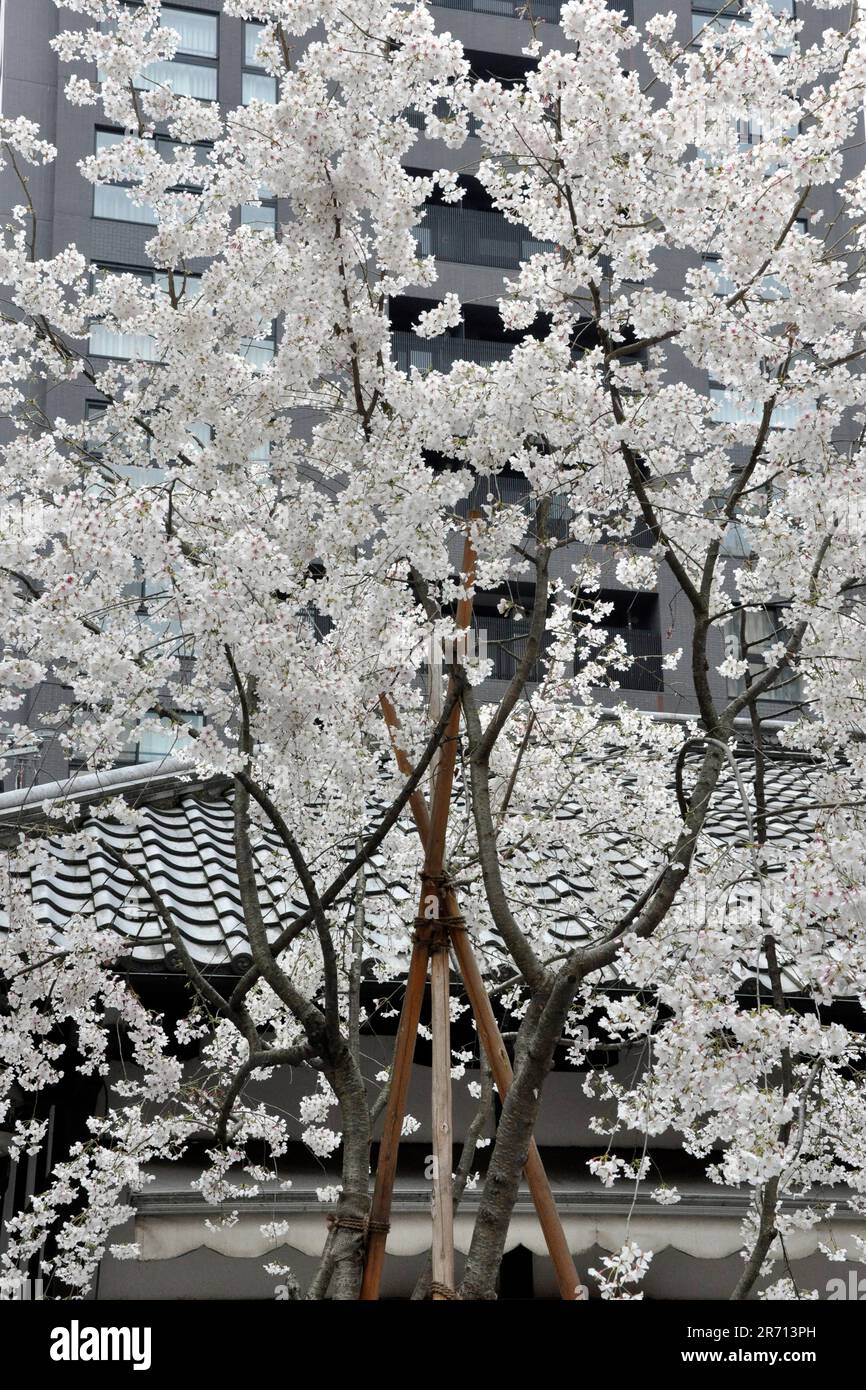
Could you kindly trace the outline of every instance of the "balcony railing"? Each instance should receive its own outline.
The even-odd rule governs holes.
[[[659,692],[663,690],[663,682],[660,633],[654,629],[619,627],[605,625],[604,630],[609,640],[615,637],[622,637],[630,663],[626,668],[611,667],[609,673],[612,679],[616,680],[623,689],[640,690]]]
[[[520,18],[527,14],[529,8],[533,18],[545,20],[550,23],[558,23],[561,15],[561,0],[527,0],[510,0],[433,0],[434,4],[446,8],[506,18]],[[609,8],[622,13],[633,23],[633,0],[608,0]]]
[[[401,369],[407,372],[412,366],[424,371],[433,370],[447,372],[457,361],[468,361],[487,365],[506,360],[513,350],[513,344],[463,338],[441,336],[431,339],[424,339],[410,332],[396,331],[391,334],[393,355]]]
[[[630,533],[627,537],[623,537],[621,532],[610,531],[601,523],[601,533],[598,539],[601,544],[607,545],[619,543],[624,539],[631,545],[637,548],[651,548],[656,544],[655,536],[643,519],[637,518],[634,522]]]
[[[434,0],[435,4],[447,8],[506,18],[520,17],[521,13],[526,7],[526,0],[521,4],[514,0]],[[559,22],[561,7],[560,0],[530,0],[533,17],[555,23]]]
[[[663,683],[660,634],[656,631],[646,629],[610,627],[604,629],[608,639],[621,636],[632,663],[625,669],[611,667],[609,674],[623,689],[659,692],[663,691]],[[493,662],[492,679],[510,680],[524,652],[529,630],[530,617],[511,617],[488,613],[479,612],[475,619],[479,633],[484,633],[486,644],[486,656]],[[540,664],[536,661],[529,675],[530,681],[537,682],[541,676]],[[550,635],[546,632],[542,639],[542,654],[549,645]]]
[[[420,254],[451,262],[482,265],[505,269],[517,269],[522,261],[537,253],[553,250],[553,244],[533,238],[527,228],[506,221],[501,213],[437,204],[427,204],[423,222],[414,231]]]
[[[499,504],[503,506],[520,506],[527,517],[527,525],[534,522],[538,499],[530,495],[529,481],[523,475],[511,473],[501,473],[481,477],[477,479],[468,497],[457,503],[455,510],[461,516],[480,511],[484,507]],[[569,538],[568,522],[571,514],[565,496],[551,497],[547,520],[547,534],[563,542]]]
[[[409,107],[402,113],[411,126],[423,132],[426,128],[426,119],[424,114],[413,107]],[[434,105],[435,115],[441,119],[446,119],[452,114],[453,108],[445,97],[438,99]],[[470,114],[468,121],[468,133],[473,136],[479,134],[480,124],[476,117]]]
[[[476,623],[479,634],[483,633],[486,644],[486,658],[492,661],[491,679],[510,680],[516,672],[517,665],[524,655],[529,629],[529,618],[514,618],[481,612],[476,615]],[[535,682],[540,679],[541,671],[537,661],[529,672],[529,680]],[[542,651],[548,642],[549,638],[546,633],[542,640]]]

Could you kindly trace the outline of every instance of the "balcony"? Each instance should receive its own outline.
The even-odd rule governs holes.
[[[483,635],[486,644],[481,653],[492,662],[491,679],[507,681],[511,680],[524,653],[529,630],[529,618],[508,617],[493,613],[481,611],[477,613],[475,619],[479,636]],[[529,673],[529,680],[537,683],[542,675],[537,661]],[[546,635],[542,640],[542,651],[547,644]]]
[[[656,631],[632,628],[606,627],[604,631],[609,639],[621,637],[632,660],[627,669],[611,668],[608,673],[622,689],[659,692],[664,689],[660,649],[660,635]],[[517,664],[524,654],[529,628],[530,617],[510,617],[488,612],[479,612],[476,616],[478,631],[484,634],[486,646],[484,654],[492,663],[491,678],[499,680],[510,680],[516,672]],[[530,681],[537,682],[542,675],[537,661],[529,674]],[[542,654],[549,644],[549,633],[542,638]]]
[[[525,0],[523,5],[512,0],[434,0],[435,4],[445,8],[510,19],[520,17],[521,10],[525,8]],[[533,0],[532,7],[533,16],[538,19],[543,19],[558,24],[561,10],[561,0]]]
[[[426,130],[426,119],[424,114],[413,107],[409,107],[403,112],[404,117],[412,127],[422,132]],[[453,108],[446,98],[439,98],[434,105],[434,111],[436,116],[441,119],[446,119],[453,114]],[[479,133],[480,125],[476,117],[470,114],[468,121],[468,133],[474,137]]]
[[[506,18],[521,18],[526,7],[526,0],[522,4],[517,0],[433,0],[434,5],[445,8],[490,16]],[[562,5],[561,0],[532,0],[532,14],[535,19],[542,19],[549,23],[559,23]],[[633,23],[633,0],[609,0],[608,7],[612,10],[620,12]]]
[[[651,549],[655,544],[655,537],[650,529],[642,519],[638,518],[634,522],[629,535],[625,538],[621,532],[608,531],[600,520],[601,533],[598,539],[601,544],[607,546],[615,544],[621,544],[624,538],[631,546],[641,549]]]
[[[660,692],[664,689],[663,682],[660,633],[654,629],[605,625],[604,630],[609,640],[615,637],[622,638],[627,654],[631,661],[627,668],[611,667],[608,674],[624,689]]]
[[[411,332],[396,331],[391,334],[393,356],[401,370],[407,371],[413,366],[422,371],[434,370],[446,373],[457,361],[469,361],[485,366],[507,360],[514,348],[514,344],[455,337],[440,336],[432,339],[424,339]]]
[[[455,510],[461,517],[480,510],[486,506],[519,506],[526,513],[528,530],[530,522],[534,523],[538,499],[530,495],[529,482],[522,474],[502,472],[498,474],[478,477],[468,497],[457,503]],[[568,540],[570,511],[565,496],[559,495],[551,498],[547,521],[547,534],[561,542]]]
[[[434,256],[440,260],[515,270],[532,255],[553,250],[553,244],[533,238],[526,228],[506,221],[501,213],[429,203],[425,208],[424,221],[414,231],[420,256]]]

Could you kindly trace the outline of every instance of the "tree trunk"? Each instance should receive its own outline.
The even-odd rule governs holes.
[[[346,1047],[335,1065],[326,1069],[328,1078],[341,1106],[343,1159],[342,1168],[342,1189],[323,1257],[321,1276],[314,1281],[314,1297],[343,1301],[357,1300],[360,1292],[364,1255],[365,1224],[369,1210],[369,1155],[371,1136],[370,1117],[365,1085],[356,1059]]]
[[[460,1292],[461,1299],[491,1300],[496,1298],[495,1286],[511,1218],[537,1117],[543,1085],[579,981],[579,973],[571,968],[558,977],[534,1029],[520,1040],[513,1083],[505,1098],[477,1217]]]

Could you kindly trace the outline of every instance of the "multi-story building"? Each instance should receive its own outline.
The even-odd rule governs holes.
[[[91,106],[71,106],[63,96],[64,75],[49,42],[66,18],[50,0],[6,3],[3,9],[2,111],[34,119],[59,152],[55,163],[30,173],[30,190],[38,213],[37,252],[48,256],[73,242],[99,271],[120,270],[154,278],[145,247],[152,233],[153,212],[121,185],[92,186],[79,172],[80,161],[119,137]],[[412,165],[421,171],[459,165],[466,194],[460,205],[430,204],[418,229],[419,249],[437,257],[440,279],[435,292],[457,291],[466,308],[458,331],[433,341],[415,338],[410,327],[431,301],[420,293],[392,301],[393,351],[399,363],[441,369],[460,359],[489,363],[506,357],[517,335],[504,332],[495,307],[503,277],[538,247],[525,230],[504,221],[471,173],[479,143],[473,135],[457,155],[423,135],[412,150]],[[622,697],[642,708],[680,716],[695,711],[686,664],[674,671],[663,670],[662,658],[688,643],[690,616],[671,576],[663,567],[655,591],[635,594],[616,581],[613,564],[600,547],[604,600],[614,605],[606,624],[624,639],[633,664],[617,674]],[[166,20],[182,34],[178,54],[162,75],[180,92],[233,107],[250,99],[274,99],[275,81],[255,65],[259,26],[224,15],[216,0],[190,0],[183,6],[165,5]],[[453,0],[433,7],[440,24],[461,40],[477,75],[517,83],[533,61],[522,56],[527,26],[510,0]],[[35,742],[24,752],[15,784],[55,778],[67,771],[52,733],[52,715],[63,700],[63,689],[46,684],[32,694],[26,712]],[[505,624],[495,609],[498,596],[478,596],[477,613],[495,663],[491,696],[512,668],[521,630],[512,617]],[[100,410],[99,393],[77,382],[53,387],[50,410],[75,421]],[[96,322],[88,346],[96,365],[115,356],[147,357],[152,344],[109,332]],[[718,8],[711,0],[676,0],[681,38],[705,24]],[[558,0],[546,0],[534,7],[544,47],[561,43]],[[526,482],[506,470],[494,479],[479,481],[478,497],[494,492],[505,501],[517,500]],[[715,400],[720,420],[735,408],[721,384],[702,379],[683,362],[683,379]],[[681,283],[688,258],[669,253],[655,282],[662,291]],[[250,360],[265,361],[272,354],[278,325],[262,325],[262,337],[242,345]],[[242,210],[241,219],[275,228],[280,213],[273,199]],[[654,0],[615,0],[614,7],[640,22],[659,8]],[[13,172],[0,173],[0,206],[13,207],[21,198]],[[130,748],[130,758],[155,758],[166,751],[153,737],[146,747]],[[567,573],[575,552],[570,548],[553,557],[552,576]],[[710,678],[717,696],[726,693],[712,659]],[[779,626],[778,614],[763,618],[769,640]],[[650,544],[649,533],[635,530],[634,545]],[[754,141],[757,132],[743,127],[743,141]],[[721,662],[723,633],[714,634]],[[818,16],[810,10],[807,23],[817,27]],[[776,0],[786,12],[795,0]],[[790,687],[780,697],[790,705]],[[724,22],[745,22],[739,14]]]
[[[0,105],[4,114],[32,118],[58,150],[57,161],[30,174],[30,191],[38,213],[37,252],[48,257],[73,242],[95,268],[154,276],[144,247],[152,234],[153,214],[121,185],[92,186],[79,173],[79,161],[119,137],[92,106],[69,106],[63,95],[64,75],[49,42],[67,18],[50,0],[0,0]],[[460,359],[486,363],[507,357],[515,337],[503,330],[495,308],[503,277],[539,245],[493,210],[472,171],[480,143],[473,135],[458,157],[466,196],[461,205],[430,204],[418,231],[420,249],[437,257],[440,275],[436,296],[452,289],[466,306],[458,332],[427,342],[410,331],[429,299],[408,294],[392,302],[393,351],[400,364],[443,368]],[[142,1196],[137,1235],[146,1258],[138,1265],[107,1263],[96,1297],[148,1297],[267,1296],[272,1285],[257,1259],[248,1258],[240,1281],[233,1259],[264,1252],[257,1225],[275,1210],[271,1194],[231,1233],[204,1235],[202,1203],[184,1186],[184,1172],[171,1171]],[[641,1224],[658,1252],[648,1291],[670,1297],[694,1295],[693,1260],[703,1261],[699,1284],[706,1296],[725,1295],[735,1281],[742,1203],[694,1182],[671,1140],[660,1145],[686,1199],[670,1214],[640,1200],[628,1230],[639,1240]],[[664,717],[692,715],[696,708],[687,668],[663,670],[663,656],[689,644],[690,614],[669,573],[662,567],[656,590],[634,593],[618,583],[608,553],[598,546],[609,628],[624,638],[632,663],[612,696]],[[190,0],[164,7],[165,19],[182,35],[177,57],[157,76],[171,81],[177,91],[232,107],[252,99],[275,99],[275,81],[256,64],[257,25],[222,14],[220,0]],[[586,1174],[589,1108],[571,1074],[551,1075],[538,1131],[575,1251],[615,1248],[624,1240],[630,1199],[590,1187]],[[221,788],[179,786],[176,764],[160,762],[177,736],[172,732],[164,743],[131,740],[127,766],[110,775],[115,788],[137,791],[149,780],[154,833],[182,830],[192,846],[223,843]],[[527,70],[525,21],[515,0],[442,0],[433,6],[438,23],[461,40],[478,76],[518,83]],[[46,683],[30,695],[25,715],[34,737],[0,795],[0,827],[18,818],[32,781],[50,796],[70,772],[54,736],[53,716],[64,700],[63,687]],[[401,1293],[411,1286],[430,1240],[426,1190],[421,1177],[429,1136],[428,1123],[405,1149],[393,1236],[400,1257],[389,1265],[385,1292]],[[553,1277],[534,1218],[522,1199],[512,1227],[513,1249],[503,1266],[503,1295],[544,1297],[553,1293]],[[289,1259],[301,1275],[320,1244],[321,1216],[313,1191],[318,1171],[298,1148],[295,1186],[280,1208],[291,1223]],[[611,0],[638,24],[660,9],[674,10],[681,39],[708,23],[747,23],[741,11],[714,19],[719,6],[707,0]],[[512,671],[521,631],[512,619],[505,634],[494,593],[476,601],[477,621],[486,631],[495,669],[486,693],[495,696]],[[196,907],[189,938],[206,944],[222,934],[228,971],[242,933],[237,902],[225,915]],[[98,393],[72,381],[54,386],[49,409],[70,420],[99,412]],[[147,357],[149,342],[109,332],[96,323],[88,345],[92,358]],[[55,1151],[62,1154],[68,1111],[102,1103],[97,1087],[83,1095],[80,1089],[54,1096]],[[456,157],[422,130],[411,159],[419,171],[456,165]],[[6,1193],[6,1214],[45,1177],[37,1165],[23,1162],[11,1174]],[[96,881],[83,871],[75,884],[45,892],[59,923]],[[535,0],[543,47],[560,45],[559,0]],[[719,420],[735,409],[723,387],[682,364],[683,379],[715,400]],[[150,988],[168,1009],[179,1007],[180,981],[150,966]],[[479,495],[495,487],[506,502],[520,499],[522,479],[507,472],[479,483]],[[241,211],[241,219],[277,230],[281,211],[273,199]],[[671,252],[659,269],[658,287],[675,288],[682,280],[687,258]],[[200,902],[207,885],[185,870],[174,887],[179,901]],[[244,345],[254,361],[271,356],[279,323]],[[427,1114],[424,1053],[416,1064],[414,1114]],[[0,174],[0,206],[10,208],[21,200],[9,169]],[[749,639],[771,639],[783,616],[770,612]],[[727,693],[715,668],[723,658],[721,633],[709,676],[718,697]],[[76,783],[76,798],[85,802],[106,787],[86,780]],[[99,911],[126,911],[104,883]],[[392,1041],[381,1035],[369,1043],[386,1066]],[[464,1248],[473,1201],[458,1221],[458,1244]],[[567,574],[573,556],[554,554],[553,575]],[[735,803],[720,813],[720,822],[736,827],[739,809]],[[817,34],[821,17],[810,9],[805,39]],[[649,536],[636,529],[632,544],[647,545]],[[776,0],[787,13],[796,0]],[[822,195],[832,215],[833,192]],[[743,127],[745,143],[758,133]]]

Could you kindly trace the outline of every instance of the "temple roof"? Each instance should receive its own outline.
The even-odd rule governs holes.
[[[54,859],[53,871],[30,869],[30,893],[41,922],[55,929],[60,940],[77,914],[94,914],[99,925],[121,934],[130,944],[125,956],[139,968],[171,963],[172,950],[144,888],[99,845],[111,846],[145,874],[169,908],[191,955],[203,966],[240,970],[250,962],[234,854],[232,794],[229,779],[196,780],[181,759],[165,759],[153,764],[78,777],[0,796],[0,837],[11,845],[23,829],[32,833],[44,824]],[[599,854],[612,867],[626,903],[646,884],[649,865],[630,840],[613,828],[594,840],[588,855],[577,854],[566,833],[579,808],[565,802],[550,823],[550,840],[543,850],[512,849],[511,873],[519,886],[519,909],[529,912],[554,935],[571,940],[596,933],[600,926],[588,909]],[[814,832],[817,795],[811,781],[821,773],[807,759],[775,749],[766,763],[767,841],[761,854],[771,872],[780,870],[788,856],[808,843]],[[366,930],[396,956],[401,954],[415,909],[416,880],[411,865],[415,831],[401,821],[369,866],[365,884]],[[259,896],[271,936],[307,906],[276,834],[265,826],[258,866]],[[726,766],[714,794],[706,826],[706,841],[716,850],[748,853],[753,831],[736,775]],[[76,824],[96,833],[85,851],[74,851],[52,830],[50,816],[72,802],[77,808]],[[139,809],[139,824],[124,825],[104,814],[104,799],[120,795]],[[752,772],[752,752],[744,747],[737,749],[737,766],[746,785]],[[493,945],[493,930],[467,913],[468,924]],[[347,913],[351,907],[349,890],[336,910]],[[631,779],[625,766],[621,786],[626,797]]]

